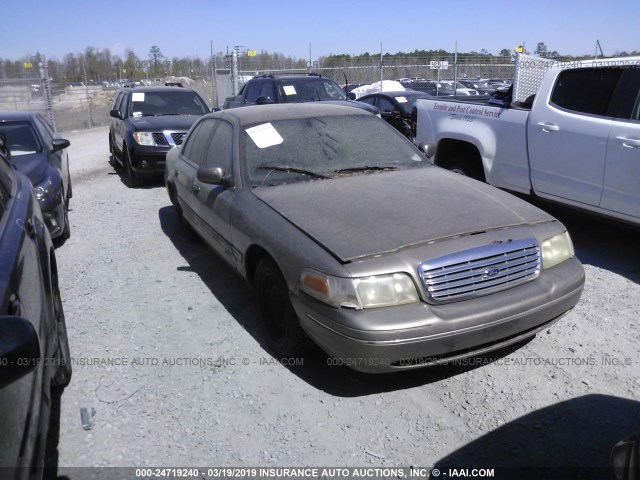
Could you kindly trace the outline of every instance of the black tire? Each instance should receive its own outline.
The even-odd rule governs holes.
[[[61,240],[66,240],[70,238],[71,233],[70,230],[71,230],[70,225],[68,214],[68,202],[65,200],[63,200],[64,204],[63,209],[63,230],[60,236]]]
[[[58,281],[56,272],[52,272],[52,290],[53,308],[56,324],[58,339],[57,364],[57,369],[52,379],[51,384],[52,388],[62,389],[67,386],[70,382],[72,374],[72,366],[65,318],[61,299],[59,289]]]
[[[182,208],[178,200],[173,186],[169,186],[168,188],[170,200],[173,205],[180,230],[186,237],[192,240],[196,239],[197,237],[196,233],[192,227],[185,218]]]
[[[126,177],[130,187],[136,187],[141,183],[133,170],[131,166],[131,161],[129,152],[125,144],[123,148],[124,164]]]
[[[261,335],[270,351],[280,358],[289,357],[303,353],[309,346],[309,340],[300,326],[299,321],[290,301],[287,285],[279,269],[271,259],[265,258],[259,262],[255,274],[254,286],[257,298],[259,317],[259,328]]]
[[[111,134],[109,134],[109,154],[110,152],[109,159],[109,164],[115,169],[119,168],[119,164],[116,158],[116,151]]]
[[[445,168],[459,174],[484,182],[485,180],[484,172],[480,164],[465,158],[457,158],[450,160],[446,163]]]

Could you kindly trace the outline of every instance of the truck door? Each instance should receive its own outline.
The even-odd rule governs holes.
[[[560,72],[547,102],[535,104],[530,114],[528,126],[528,148],[533,188],[536,192],[598,207],[602,195],[607,146],[612,120],[607,115],[610,101],[621,74],[621,69],[603,68],[580,68]]]
[[[634,69],[625,69],[618,88],[616,90],[612,103],[612,112],[613,120],[608,141],[604,180],[604,187],[600,207],[609,210],[636,217],[640,217],[640,70]]]

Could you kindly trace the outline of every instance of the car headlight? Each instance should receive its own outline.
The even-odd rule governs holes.
[[[309,269],[305,269],[301,274],[300,283],[301,290],[313,297],[332,306],[357,309],[386,307],[419,302],[419,296],[414,284],[409,275],[401,273],[355,278],[349,278],[337,277]]]
[[[44,201],[49,198],[53,190],[53,183],[51,178],[48,178],[46,181],[36,186],[34,189],[36,197],[39,201]]]
[[[133,135],[134,140],[140,145],[145,146],[155,146],[155,142],[153,138],[153,134],[150,132],[134,132]]]
[[[573,257],[574,255],[574,250],[569,233],[566,230],[565,232],[550,238],[542,242],[541,247],[542,265],[543,269],[550,268],[563,262]]]

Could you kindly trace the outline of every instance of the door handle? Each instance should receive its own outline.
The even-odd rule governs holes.
[[[199,184],[198,184],[194,182],[192,185],[192,191],[195,195],[196,194],[200,192],[200,188]]]
[[[619,136],[615,138],[620,141],[621,141],[622,145],[627,148],[635,148],[640,147],[640,139],[631,138]]]
[[[538,127],[544,132],[551,133],[549,132],[554,132],[559,130],[559,128],[557,125],[542,123],[537,123]]]

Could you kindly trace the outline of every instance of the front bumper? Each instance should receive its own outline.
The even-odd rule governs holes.
[[[362,372],[379,373],[417,368],[445,363],[495,350],[528,338],[555,322],[575,306],[580,298],[585,282],[584,269],[575,257],[543,272],[535,280],[507,290],[474,299],[442,305],[429,305],[424,302],[396,307],[363,310],[335,309],[304,295],[299,296],[292,295],[292,303],[303,328],[318,345],[342,364]],[[388,330],[389,316],[398,325],[398,329]],[[369,325],[368,329],[353,329],[349,325]],[[382,328],[376,326],[388,325]]]
[[[164,175],[166,158],[166,155],[171,147],[153,146],[141,146],[137,145],[130,151],[131,167],[136,175],[143,178],[150,178],[159,175]]]

